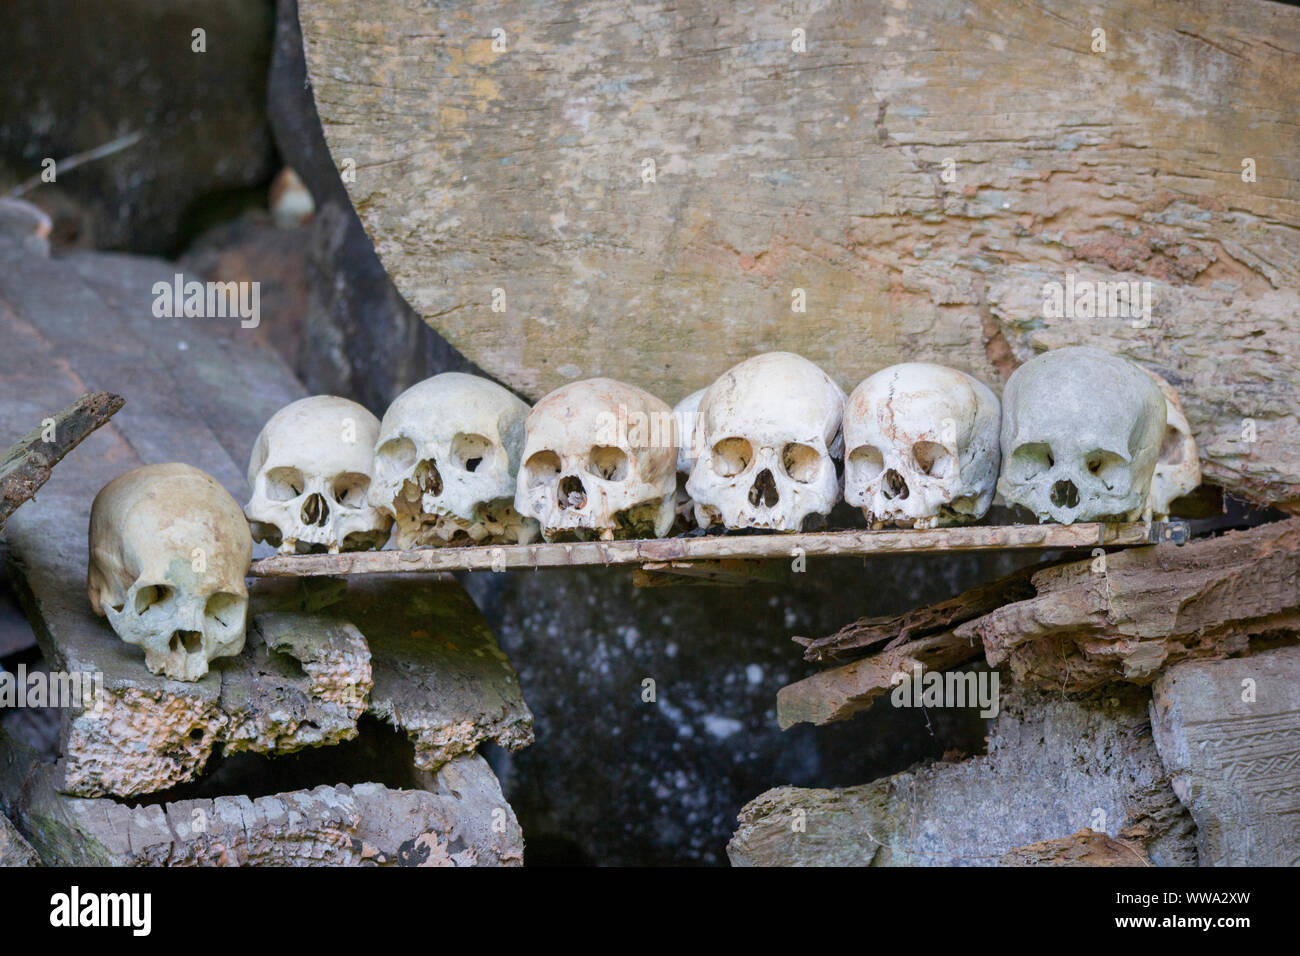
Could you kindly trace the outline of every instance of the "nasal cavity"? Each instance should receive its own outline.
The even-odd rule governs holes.
[[[329,507],[322,495],[314,493],[307,498],[302,508],[302,520],[305,525],[325,526],[329,516]]]
[[[773,508],[779,501],[779,493],[772,472],[768,469],[763,469],[755,480],[748,494],[748,498],[751,505],[756,507]]]
[[[1050,500],[1055,507],[1075,508],[1079,503],[1079,497],[1078,490],[1074,483],[1068,480],[1060,480],[1053,485],[1050,495]]]
[[[441,495],[443,488],[443,483],[439,472],[433,460],[422,460],[416,468],[414,475],[415,482],[421,494]]]
[[[559,482],[558,491],[558,500],[560,507],[568,509],[581,509],[587,504],[587,495],[581,480],[575,476],[566,476]]]
[[[896,498],[901,500],[909,497],[910,491],[903,477],[895,469],[889,469],[884,475],[882,483],[882,490],[885,498],[891,500]]]
[[[173,652],[183,652],[189,654],[197,653],[202,650],[203,642],[201,632],[189,630],[178,630],[172,633],[169,643],[169,649]]]

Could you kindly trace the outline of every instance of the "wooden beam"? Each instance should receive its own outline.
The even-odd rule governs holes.
[[[660,539],[537,544],[275,556],[254,562],[249,574],[256,577],[335,576],[389,573],[414,573],[552,568],[583,566],[641,566],[713,560],[787,560],[818,557],[858,557],[894,553],[1020,549],[1062,549],[1145,545],[1185,534],[1185,526],[1178,522],[1108,524],[980,526],[925,530],[849,531],[807,533],[709,536]]]

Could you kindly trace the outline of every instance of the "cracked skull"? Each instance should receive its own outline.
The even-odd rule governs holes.
[[[372,479],[373,450],[379,430],[379,420],[361,405],[339,397],[316,396],[298,400],[275,413],[259,433],[250,460],[247,479],[254,492],[245,509],[255,539],[278,547],[282,553],[352,550],[382,548],[388,538],[393,519],[370,506],[367,497]]]
[[[1142,369],[1157,383],[1166,401],[1166,429],[1152,477],[1148,499],[1153,518],[1168,518],[1171,503],[1176,499],[1193,491],[1200,485],[1202,479],[1196,442],[1176,391],[1164,378],[1147,369]]]
[[[1052,520],[1066,525],[1075,521],[1132,520],[1145,511],[1150,483],[1166,428],[1166,402],[1157,384],[1141,368],[1126,360],[1094,348],[1074,347],[1047,352],[1023,364],[1011,375],[1004,392],[1001,437],[1003,460],[998,489],[1007,503],[1028,509],[1041,521]]]
[[[598,378],[571,383],[553,391],[536,404],[526,421],[526,439],[515,499],[517,511],[537,518],[547,541],[566,538],[662,537],[673,523],[678,449],[673,411],[667,404],[639,388],[608,379]]]
[[[884,369],[865,379],[848,398],[844,421],[844,494],[846,502],[861,508],[868,521],[924,528],[979,519],[989,510],[998,477],[1000,409],[998,399],[987,386],[962,371],[927,363],[904,363]]]
[[[696,446],[696,429],[700,401],[707,389],[700,389],[686,397],[674,407],[673,414],[677,424],[679,446],[677,462],[677,484],[675,512],[686,528],[694,528],[694,503],[685,489],[698,450]]]
[[[395,399],[383,417],[374,456],[375,479],[369,495],[371,504],[396,519],[396,542],[401,549],[425,545],[529,543],[537,536],[537,523],[521,516],[514,508],[515,484],[524,441],[528,405],[501,386],[484,378],[461,373],[444,373],[412,386]]]
[[[112,480],[95,496],[90,515],[88,592],[94,611],[105,616],[121,640],[142,647],[148,669],[176,680],[197,681],[207,673],[211,659],[239,654],[244,645],[248,599],[245,578],[251,560],[252,544],[248,526],[236,501],[209,475],[188,465],[178,463],[143,466]]]
[[[730,529],[741,528],[799,531],[808,515],[828,515],[838,498],[838,480],[834,461],[841,449],[840,431],[845,399],[843,391],[817,366],[796,354],[776,352],[752,357],[729,370],[708,388],[700,401],[696,440],[698,451],[686,488],[695,505],[696,521],[702,527],[721,524]]]

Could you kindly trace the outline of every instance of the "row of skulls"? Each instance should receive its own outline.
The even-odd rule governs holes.
[[[927,363],[896,364],[871,375],[847,396],[820,368],[793,353],[765,353],[740,363],[674,408],[640,388],[600,377],[564,385],[531,407],[491,380],[459,373],[439,374],[399,394],[381,420],[355,402],[322,395],[294,402],[271,417],[256,440],[247,471],[252,495],[243,511],[212,477],[185,464],[147,465],[106,484],[91,507],[90,601],[124,640],[143,646],[149,668],[181,680],[200,680],[212,659],[242,650],[247,609],[246,576],[254,537],[288,553],[382,548],[393,533],[400,548],[600,538],[665,536],[675,526],[798,531],[843,500],[861,509],[872,525],[923,528],[979,520],[997,495],[1044,521],[1112,520],[1166,515],[1171,501],[1201,483],[1196,446],[1177,396],[1164,380],[1128,361],[1088,347],[1046,352],[1015,370],[1000,401],[989,388],[965,372]]]

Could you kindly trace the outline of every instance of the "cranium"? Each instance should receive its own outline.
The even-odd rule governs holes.
[[[248,481],[254,492],[245,509],[254,537],[287,553],[327,550],[331,552],[381,548],[387,540],[393,519],[369,505],[367,497],[372,478],[373,451],[380,426],[377,418],[359,404],[336,396],[316,396],[298,400],[275,413],[267,422],[255,442],[248,469]]]
[[[381,423],[374,458],[375,480],[368,495],[371,505],[396,518],[396,540],[399,547],[457,544],[528,543],[537,536],[537,522],[521,517],[513,506],[516,478],[524,440],[524,423],[530,407],[503,387],[485,378],[455,372],[437,375],[407,389],[392,402]]]
[[[701,528],[720,523],[727,527],[798,531],[809,514],[828,515],[838,498],[838,481],[834,460],[841,451],[840,429],[845,399],[843,391],[816,365],[792,353],[775,352],[756,356],[733,367],[710,386],[700,400],[696,441],[698,452],[686,489],[695,504],[696,519]]]
[[[562,537],[599,538],[662,536],[669,531],[674,517],[675,473],[678,451],[675,424],[670,406],[641,389],[609,379],[598,378],[571,383],[552,392],[539,401],[527,418],[523,463],[518,476],[515,507],[521,513],[538,518],[546,541]]]
[[[1067,525],[1077,520],[1131,520],[1142,514],[1166,426],[1166,401],[1155,383],[1138,365],[1094,348],[1076,347],[1047,352],[1027,362],[1013,373],[1004,391],[1001,439],[1003,462],[998,489],[1007,503],[1027,508],[1042,521],[1050,519]]]
[[[113,479],[95,496],[90,515],[88,592],[95,613],[106,616],[122,641],[143,647],[146,665],[153,673],[184,681],[197,681],[207,673],[212,659],[239,654],[244,645],[248,599],[245,578],[251,559],[252,543],[247,523],[236,502],[213,477],[184,463],[146,465]]]
[[[886,368],[863,380],[847,400],[844,421],[844,494],[846,502],[861,508],[869,521],[927,528],[983,517],[992,502],[998,475],[1000,410],[998,399],[988,387],[964,372],[928,363],[905,363]]]
[[[1166,428],[1158,459],[1153,472],[1148,499],[1153,518],[1166,518],[1172,501],[1195,490],[1201,483],[1198,448],[1177,394],[1171,385],[1162,377],[1148,369],[1142,369],[1155,381],[1166,399]]]

